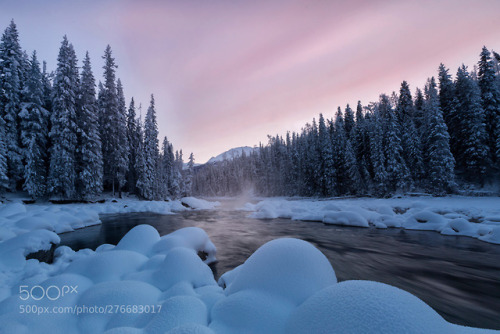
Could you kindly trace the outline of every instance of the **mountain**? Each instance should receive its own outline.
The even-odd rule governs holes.
[[[210,158],[207,162],[208,163],[213,163],[220,162],[226,160],[231,160],[242,155],[242,151],[243,153],[244,151],[247,156],[251,154],[253,152],[258,150],[258,147],[254,147],[244,146],[245,147],[241,147],[233,148],[214,157]]]

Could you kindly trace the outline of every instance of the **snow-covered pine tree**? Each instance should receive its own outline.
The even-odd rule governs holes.
[[[427,167],[428,183],[429,190],[438,196],[453,191],[456,187],[454,179],[454,166],[455,162],[450,150],[449,143],[449,135],[442,114],[439,104],[439,99],[435,81],[433,76],[427,83],[425,89],[425,95],[424,112],[428,119],[426,123],[428,127],[427,131],[428,135],[427,145],[429,146],[427,151],[428,155],[427,159],[428,163]]]
[[[403,149],[401,143],[400,135],[401,131],[394,112],[391,106],[388,96],[384,94],[382,94],[379,101],[378,110],[383,126],[384,135],[383,144],[385,160],[385,168],[387,175],[388,187],[390,191],[408,191],[412,186],[412,182],[409,170],[403,158]]]
[[[498,145],[500,145],[500,90],[496,80],[494,64],[491,58],[491,54],[487,48],[483,47],[478,65],[478,80],[481,93],[482,103],[485,115],[486,129],[488,136],[488,144],[491,161],[496,162],[497,168],[500,168],[500,155],[495,154],[500,148]]]
[[[156,117],[155,104],[154,96],[152,94],[150,104],[146,115],[144,129],[144,158],[145,164],[144,168],[145,174],[143,193],[144,198],[152,200],[158,197],[158,171],[157,169],[159,156],[158,137],[158,133]]]
[[[355,125],[354,114],[353,110],[350,108],[349,104],[347,104],[344,113],[344,125],[345,133],[348,140],[349,138],[350,140],[352,131]]]
[[[320,194],[323,196],[331,196],[335,194],[335,178],[336,174],[333,157],[332,144],[332,140],[326,126],[324,118],[321,113],[319,117],[318,138],[318,144],[319,170],[321,171],[320,176],[319,182],[320,188]]]
[[[146,162],[145,163],[144,140],[144,136],[141,116],[140,114],[137,120],[137,154],[134,167],[137,174],[136,188],[137,192],[136,192],[140,197],[145,198],[145,189],[147,185],[145,166]]]
[[[400,92],[397,103],[396,112],[399,123],[401,140],[402,154],[404,160],[407,166],[411,166],[410,171],[413,180],[417,182],[423,177],[423,160],[421,143],[420,139],[420,135],[417,130],[414,121],[414,107],[412,98],[408,83],[404,80],[401,85]]]
[[[462,152],[457,144],[457,139],[459,139],[460,135],[457,131],[459,127],[460,117],[456,112],[457,104],[458,103],[455,91],[455,85],[451,78],[451,76],[448,69],[441,63],[439,67],[439,72],[438,76],[439,84],[439,92],[440,106],[443,113],[443,117],[447,126],[450,137],[450,148],[452,153],[455,157]]]
[[[470,181],[478,181],[483,184],[486,171],[489,164],[489,158],[488,135],[486,131],[485,116],[485,112],[481,104],[481,94],[477,82],[470,77],[466,67],[463,64],[458,70],[455,86],[456,98],[457,103],[456,108],[456,118],[453,123],[457,152],[455,156],[456,164],[457,168],[464,172],[465,178]]]
[[[77,122],[79,127],[79,136],[78,155],[79,159],[78,174],[78,190],[80,198],[87,200],[94,198],[102,192],[103,184],[103,173],[102,150],[98,125],[98,108],[95,93],[95,81],[91,66],[90,58],[87,51],[82,68],[80,92],[78,102]]]
[[[374,192],[378,196],[383,196],[387,194],[388,190],[387,191],[388,176],[385,165],[384,145],[383,138],[384,138],[383,121],[379,113],[375,112],[370,117],[370,157],[371,163],[373,170],[373,177],[372,175]]]
[[[24,65],[23,53],[20,46],[17,28],[13,20],[5,30],[0,42],[0,115],[3,119],[5,124],[4,128],[5,132],[4,140],[7,151],[6,155],[7,161],[7,175],[9,179],[9,189],[14,192],[21,181],[23,174],[22,154],[20,146],[19,130],[18,119],[21,108],[21,97],[24,74],[23,63]]]
[[[194,163],[195,159],[194,158],[194,154],[191,152],[188,159],[186,174],[184,178],[185,179],[185,183],[186,195],[189,196],[192,194],[192,190],[194,171]],[[239,181],[244,177],[240,177],[242,178],[237,180],[238,181]],[[244,155],[244,151],[242,154]],[[241,168],[240,171],[238,172],[241,172]],[[244,157],[245,156],[241,157],[244,158]]]
[[[426,118],[424,114],[423,108],[424,104],[424,96],[421,89],[417,87],[415,95],[414,108],[414,120],[415,126],[422,139],[421,141],[423,146],[425,146],[425,142],[422,137],[423,135],[426,131],[425,129],[426,125]],[[424,149],[423,152],[425,151]]]
[[[168,175],[169,187],[169,194],[174,197],[178,196],[180,193],[180,185],[179,174],[176,168],[175,167],[175,158],[173,145],[170,143],[168,146],[168,157],[170,157],[166,160],[169,164],[167,171],[171,171]]]
[[[160,166],[159,167],[159,191],[162,198],[167,199],[170,195],[169,191],[171,180],[170,182],[171,169],[172,165],[170,160],[169,149],[169,143],[167,137],[164,137],[161,150],[159,161]]]
[[[104,187],[113,191],[121,191],[121,187],[124,185],[126,172],[128,167],[127,158],[126,124],[125,120],[124,111],[120,109],[120,103],[119,99],[115,73],[116,65],[112,53],[111,47],[107,45],[103,58],[105,62],[104,68],[104,83],[99,88],[98,104],[100,109],[99,113],[100,117],[100,135],[102,144],[104,177],[103,181]]]
[[[120,193],[125,184],[129,166],[129,158],[128,154],[130,150],[129,147],[129,143],[127,135],[127,112],[125,99],[122,84],[120,78],[117,82],[118,112],[115,125],[116,127],[116,140],[118,144],[114,152],[114,156],[113,160],[116,167],[116,178]]]
[[[137,173],[135,166],[138,153],[139,145],[139,136],[137,122],[136,118],[135,103],[132,97],[128,110],[127,117],[127,138],[129,145],[129,151],[128,155],[129,165],[128,171],[127,178],[128,191],[132,193],[136,193]]]
[[[76,198],[75,182],[77,178],[76,169],[76,160],[75,156],[77,141],[76,106],[77,90],[79,82],[76,56],[73,47],[68,41],[67,37],[64,36],[58,56],[58,64],[55,75],[53,87],[53,110],[51,116],[51,121],[52,127],[49,135],[51,140],[50,157],[49,177],[48,181],[50,194],[59,198],[70,199]]]
[[[42,74],[40,70],[40,66],[36,56],[36,52],[33,52],[30,71],[27,75],[27,80],[23,91],[23,95],[25,100],[22,104],[22,109],[20,115],[21,143],[23,147],[23,154],[25,163],[24,170],[24,180],[23,189],[27,191],[32,198],[38,198],[42,197],[46,194],[47,180],[47,164],[48,111],[43,108],[43,91]]]
[[[343,195],[353,193],[354,189],[352,189],[353,180],[351,178],[350,172],[353,167],[348,165],[349,162],[346,155],[347,151],[347,141],[348,141],[345,130],[345,126],[343,116],[340,107],[338,107],[336,115],[335,122],[330,124],[331,129],[333,161],[334,169],[335,190],[333,194]]]

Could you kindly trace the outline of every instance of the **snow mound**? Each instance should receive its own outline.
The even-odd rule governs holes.
[[[187,205],[191,208],[201,210],[212,210],[216,208],[218,206],[220,206],[220,202],[211,202],[193,197],[185,197],[181,199],[181,203]]]
[[[144,255],[148,255],[151,251],[154,245],[160,240],[160,236],[157,230],[153,227],[149,225],[138,225],[129,231],[119,242],[114,249],[117,250],[125,250],[134,251],[140,253]]]
[[[364,227],[369,227],[368,221],[364,217],[359,214],[355,212],[341,211],[336,212],[329,212],[325,213],[323,220],[324,223],[339,225],[353,226]]]
[[[321,252],[309,243],[298,239],[283,238],[271,241],[262,246],[241,265],[234,279],[225,290],[226,294],[230,295],[243,290],[258,290],[270,295],[279,297],[288,300],[294,305],[298,305],[315,292],[337,282],[335,273],[328,260]]]
[[[413,295],[397,288],[377,282],[365,281],[346,281],[329,287],[317,293],[297,308],[292,314],[286,328],[286,333],[294,334],[307,333],[395,333],[453,333],[452,326],[448,323],[429,306]]]

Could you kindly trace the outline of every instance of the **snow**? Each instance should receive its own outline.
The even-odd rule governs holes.
[[[428,305],[413,295],[397,288],[377,282],[363,281],[346,281],[331,286],[318,292],[295,310],[286,326],[286,333],[294,334],[307,333],[407,333],[452,333],[452,327]]]
[[[470,197],[452,196],[450,197],[406,197],[385,199],[365,198],[356,198],[350,199],[342,198],[326,200],[273,198],[264,199],[255,204],[247,203],[240,209],[251,212],[250,217],[258,219],[266,219],[283,218],[304,221],[313,221],[346,226],[386,228],[390,227],[417,230],[435,231],[445,235],[453,235],[473,237],[486,242],[500,244],[500,197]]]
[[[366,281],[349,281],[338,283],[332,266],[323,254],[312,245],[302,240],[287,238],[277,239],[264,244],[241,265],[221,277],[227,288],[218,286],[210,269],[197,255],[201,250],[215,257],[215,248],[204,231],[197,228],[185,228],[161,237],[151,226],[139,225],[124,236],[117,246],[105,245],[94,251],[88,249],[75,252],[65,246],[56,248],[54,264],[41,263],[36,260],[25,261],[22,276],[5,281],[4,289],[0,291],[0,333],[65,333],[148,334],[159,333],[182,334],[269,333],[359,333],[376,331],[386,333],[485,333],[490,331],[459,326],[448,323],[431,308],[412,294],[388,285]],[[66,286],[76,287],[77,291],[55,299],[41,298],[41,289]],[[38,293],[32,292],[36,299],[23,300],[19,286],[39,286]],[[18,310],[28,305],[35,306],[41,314],[23,313]],[[155,312],[139,312],[139,307],[155,307]],[[67,311],[59,313],[43,313],[47,310],[63,309]],[[35,230],[34,233],[56,233],[45,230]],[[100,307],[109,312],[97,312]],[[463,222],[457,221],[458,230]]]
[[[241,156],[243,152],[244,152],[246,156],[248,156],[254,152],[258,152],[258,148],[256,147],[253,148],[248,146],[243,146],[245,147],[241,147],[233,148],[214,157],[210,158],[207,162],[207,164],[212,164],[217,162],[221,162],[225,160],[232,160]]]
[[[192,208],[200,210],[210,210],[214,209],[218,206],[220,206],[220,202],[211,202],[193,197],[185,197],[181,199],[182,203],[187,205]]]
[[[287,300],[294,305],[298,305],[315,292],[327,286],[337,282],[335,274],[327,258],[317,249],[309,243],[298,239],[284,238],[271,241],[262,246],[241,265],[235,277],[225,290],[226,294],[230,295],[245,290],[255,290]]]

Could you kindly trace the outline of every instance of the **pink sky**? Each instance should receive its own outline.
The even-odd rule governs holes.
[[[267,140],[267,134],[285,134],[287,130],[297,130],[321,112],[327,117],[333,116],[338,105],[355,104],[359,98],[364,104],[378,99],[379,93],[397,91],[402,80],[408,80],[412,90],[424,84],[426,78],[436,74],[439,63],[443,62],[454,73],[461,63],[472,66],[476,63],[482,45],[500,51],[500,0],[374,1],[237,0],[115,1],[6,1],[0,0],[0,29],[5,28],[13,17],[18,25],[22,46],[29,52],[36,48],[40,58],[47,60],[50,70],[55,68],[58,49],[63,35],[67,34],[81,59],[87,49],[90,53],[96,77],[102,76],[102,54],[107,43],[111,44],[118,66],[117,74],[123,81],[127,100],[133,97],[147,108],[150,92],[155,94],[160,135],[169,137],[176,149],[182,148],[186,156],[193,151],[197,162],[202,162],[232,147],[258,144]]]

